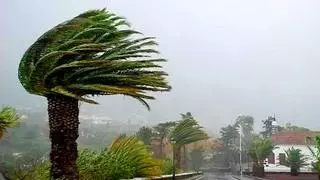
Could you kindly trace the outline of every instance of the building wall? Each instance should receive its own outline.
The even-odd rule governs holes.
[[[278,165],[279,165],[279,154],[281,153],[285,153],[285,151],[292,147],[294,147],[296,149],[300,149],[302,154],[306,155],[308,158],[308,162],[307,160],[308,166],[306,166],[312,168],[311,163],[316,161],[309,149],[307,145],[277,145],[275,149],[273,151],[275,160],[275,164]],[[316,150],[315,146],[310,146],[315,152]]]

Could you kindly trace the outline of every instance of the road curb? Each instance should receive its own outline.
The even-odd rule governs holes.
[[[268,180],[263,178],[258,177],[250,176],[243,176],[243,177],[252,179],[253,180]],[[240,176],[231,175],[232,177],[233,178],[237,180],[241,180]]]

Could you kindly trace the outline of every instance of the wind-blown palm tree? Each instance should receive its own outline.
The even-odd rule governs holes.
[[[129,29],[128,22],[123,18],[102,9],[88,11],[58,25],[42,35],[25,53],[20,63],[19,70],[19,79],[24,88],[30,93],[46,97],[48,102],[48,109],[51,145],[51,151],[50,155],[51,163],[51,175],[53,179],[61,178],[70,179],[78,179],[78,171],[76,166],[77,152],[77,145],[79,118],[79,101],[95,104],[98,103],[87,96],[112,95],[126,95],[135,98],[144,104],[148,109],[150,108],[146,100],[155,98],[146,94],[149,91],[169,91],[170,87],[165,80],[166,73],[158,69],[162,67],[157,62],[164,62],[165,60],[161,58],[153,58],[152,55],[159,53],[153,47],[156,43],[152,37],[140,37],[141,33]]]
[[[182,120],[176,124],[176,125],[172,131],[171,131],[169,136],[172,142],[173,141],[174,142],[173,146],[177,163],[176,162],[177,168],[181,168],[182,164],[181,159],[181,150],[188,144],[202,140],[208,139],[208,135],[193,117],[190,112],[185,114],[181,114],[182,118]],[[186,154],[186,150],[184,148],[184,154]]]
[[[21,117],[20,116],[16,111],[15,109],[9,106],[4,106],[0,111],[0,140],[4,133],[6,132],[7,128],[11,128],[15,126]]]

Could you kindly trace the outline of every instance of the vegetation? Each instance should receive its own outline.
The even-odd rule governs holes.
[[[272,122],[275,121],[275,117],[269,116],[267,119],[262,121],[263,123],[263,129],[265,129],[261,132],[259,133],[265,138],[270,138],[272,134]]]
[[[176,124],[176,122],[167,122],[163,123],[160,123],[154,127],[155,133],[156,131],[156,136],[160,138],[160,158],[164,158],[165,156],[163,152],[164,144],[163,146],[164,140],[164,139],[168,137],[170,132],[172,129]]]
[[[143,128],[142,126],[136,134],[137,138],[141,140],[145,144],[149,146],[151,143],[152,138],[154,135],[152,128],[147,127],[143,126]]]
[[[279,129],[279,131],[288,131],[303,132],[307,132],[311,130],[307,128],[294,125],[290,124],[292,123],[288,123],[284,126],[280,126]]]
[[[163,159],[162,174],[165,175],[169,175],[173,173],[174,168],[175,168],[175,172],[178,172],[182,170],[180,170],[173,165],[173,160],[169,158],[165,158],[166,159]]]
[[[290,171],[292,176],[297,176],[300,169],[302,167],[306,165],[307,165],[307,158],[306,156],[302,154],[300,149],[296,149],[292,147],[285,151],[286,155],[286,166],[290,167]]]
[[[9,106],[5,106],[7,107],[3,107],[0,111],[0,140],[4,134],[7,130],[9,128],[11,128],[15,126],[18,122],[21,117],[20,116],[16,111],[15,109]]]
[[[94,100],[86,98],[89,96],[110,95],[126,95],[141,101],[149,110],[149,106],[146,100],[155,98],[145,94],[149,91],[169,91],[170,87],[165,80],[166,73],[156,69],[162,67],[156,62],[164,62],[164,59],[152,58],[152,54],[159,53],[151,47],[158,44],[152,38],[148,37],[136,38],[141,33],[129,29],[128,22],[123,18],[104,10],[94,10],[88,11],[72,19],[60,24],[43,34],[25,53],[20,63],[19,70],[19,79],[23,87],[30,93],[46,97],[48,101],[48,107],[51,147],[50,159],[51,161],[51,178],[56,179],[61,178],[74,180],[79,178],[76,164],[77,154],[77,144],[79,120],[79,107],[78,101],[97,104]]]
[[[163,163],[159,160],[153,159],[151,154],[148,150],[147,146],[145,145],[135,137],[123,137],[123,136],[116,139],[108,149],[100,152],[88,150],[81,151],[78,158],[77,163],[80,173],[80,179],[85,180],[92,180],[90,179],[103,180],[130,179],[134,177],[147,177],[158,176],[162,174],[163,168]],[[50,167],[48,162],[44,162],[36,165],[32,168],[28,170],[24,169],[20,169],[16,171],[14,179],[21,179],[23,176],[25,180],[33,180],[35,179],[44,180],[49,178],[49,167]]]
[[[185,145],[193,143],[201,140],[208,139],[208,135],[203,131],[203,129],[193,117],[189,112],[185,114],[181,114],[182,118],[182,120],[178,122],[171,132],[169,136],[170,140],[174,143],[173,146],[177,163],[176,165],[180,170],[182,166],[181,155],[182,147],[183,149],[186,154]],[[185,154],[183,158],[186,158]]]
[[[236,163],[240,163],[239,160],[240,148],[239,150],[240,142],[240,129],[241,127],[242,135],[242,162],[249,162],[250,160],[248,156],[248,154],[251,144],[253,136],[253,130],[254,118],[250,116],[246,115],[240,115],[242,116],[238,116],[234,124],[221,128],[220,133],[220,139],[223,143],[223,147],[222,147],[218,149],[219,153],[219,157],[216,157],[221,161],[223,162],[222,166],[231,166],[231,164]]]
[[[253,161],[253,175],[256,176],[260,177],[264,176],[264,167],[263,162],[272,152],[274,148],[274,145],[273,145],[271,140],[269,139],[264,139],[257,136],[253,138],[253,141],[249,150],[249,154],[251,157]]]
[[[317,172],[318,172],[318,179],[320,180],[320,136],[316,136],[315,141],[315,149],[314,149],[309,146],[308,147],[311,152],[313,156],[316,161],[311,165],[313,165],[313,169]]]

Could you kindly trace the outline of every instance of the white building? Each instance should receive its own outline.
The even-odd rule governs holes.
[[[308,172],[312,171],[312,163],[315,162],[315,158],[313,157],[309,147],[315,151],[316,151],[315,146],[315,136],[320,134],[319,132],[307,132],[287,131],[281,131],[283,132],[279,132],[272,135],[272,140],[275,145],[276,148],[273,150],[273,154],[268,158],[267,157],[268,163],[268,164],[266,168],[265,167],[266,172],[270,172],[274,171],[279,172],[290,172],[290,168],[283,165],[286,157],[286,155],[285,151],[292,147],[296,149],[300,149],[302,154],[303,154],[308,157],[307,163],[308,165],[303,168],[299,171]]]

